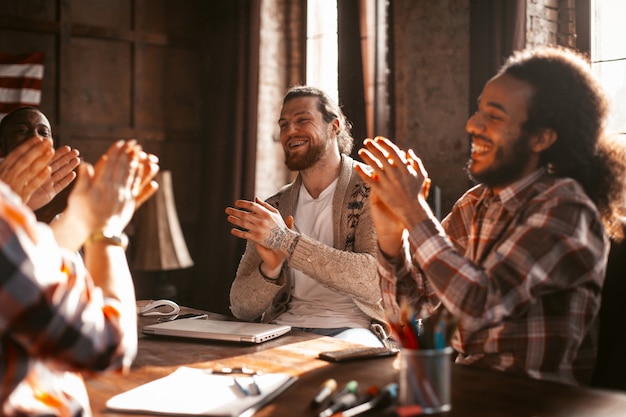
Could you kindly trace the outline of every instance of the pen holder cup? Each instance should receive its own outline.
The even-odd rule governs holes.
[[[400,353],[400,369],[398,385],[398,400],[401,405],[411,405],[416,404],[422,407],[424,414],[445,412],[451,410],[451,392],[452,348],[448,347],[444,349],[402,349]]]

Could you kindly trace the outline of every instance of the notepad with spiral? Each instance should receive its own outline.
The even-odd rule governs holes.
[[[166,414],[241,417],[250,416],[270,402],[291,385],[297,378],[287,374],[271,373],[254,376],[254,381],[250,376],[216,375],[209,370],[181,367],[169,375],[117,395],[107,401],[107,409],[112,411]],[[246,392],[248,388],[256,384],[255,389]]]

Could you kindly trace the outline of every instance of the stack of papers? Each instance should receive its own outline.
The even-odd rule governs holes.
[[[245,395],[237,385],[234,378],[241,384],[247,386],[252,386],[252,377],[217,374],[212,374],[210,370],[181,367],[167,376],[153,381],[113,397],[107,401],[107,408],[112,411],[143,412],[166,414],[197,415],[239,417],[250,416],[272,400],[292,384],[298,378],[285,374],[273,373],[254,376],[254,381],[260,390],[260,395]]]

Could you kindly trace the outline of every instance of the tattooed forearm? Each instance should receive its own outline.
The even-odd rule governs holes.
[[[285,251],[291,256],[299,239],[299,235],[294,232],[290,232],[287,230],[276,227],[270,230],[270,235],[264,242],[265,246],[272,249],[277,250]]]

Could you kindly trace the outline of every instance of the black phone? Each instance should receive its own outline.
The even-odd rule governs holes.
[[[399,351],[398,349],[391,349],[384,347],[360,347],[356,348],[351,348],[334,351],[325,351],[318,354],[319,359],[334,362],[339,362],[362,359],[366,359],[384,357],[396,355]]]

